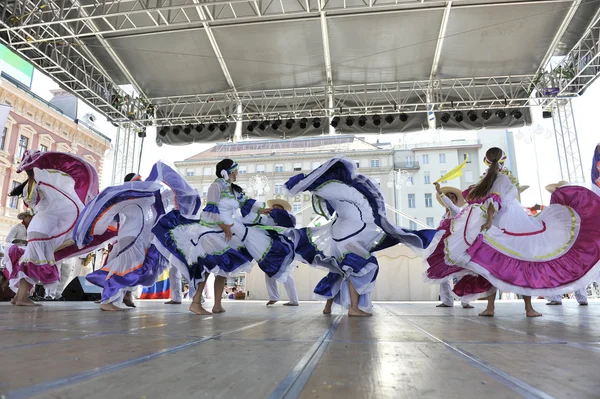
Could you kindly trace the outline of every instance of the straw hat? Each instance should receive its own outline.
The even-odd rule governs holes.
[[[17,218],[22,221],[23,220],[27,217],[29,216],[33,216],[30,210],[29,210],[22,212],[17,215]]]
[[[289,202],[286,201],[282,199],[272,199],[267,201],[267,205],[270,209],[271,208],[275,205],[279,205],[283,207],[284,209],[285,210],[289,212],[292,211],[292,207]]]
[[[524,192],[525,191],[529,188],[531,187],[528,185],[522,185],[524,186],[520,186],[518,190],[519,192],[519,194]]]
[[[443,194],[447,194],[450,193],[455,194],[457,198],[457,202],[456,204],[458,207],[462,207],[466,205],[466,203],[461,190],[453,187],[447,186],[445,187],[441,187],[440,189]],[[439,203],[444,207],[446,207],[446,206],[443,202],[439,194],[436,194],[436,198]]]
[[[553,193],[557,188],[562,186],[565,185],[570,184],[569,182],[565,181],[559,181],[558,183],[552,184],[547,185],[545,188],[549,193]]]

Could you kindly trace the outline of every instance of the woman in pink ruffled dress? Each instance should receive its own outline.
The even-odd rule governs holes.
[[[480,316],[494,316],[495,289],[524,295],[526,315],[530,317],[542,316],[531,306],[531,296],[549,296],[576,291],[598,277],[600,272],[600,197],[588,189],[577,186],[562,186],[552,194],[551,205],[535,217],[528,216],[517,199],[519,182],[502,166],[506,157],[500,148],[491,148],[486,153],[485,161],[489,168],[485,176],[464,194],[468,204],[450,223],[444,241],[427,260],[429,265],[428,273],[437,274],[446,267],[454,273],[467,273],[454,288],[454,293],[458,296],[471,299],[488,296],[488,307]]]

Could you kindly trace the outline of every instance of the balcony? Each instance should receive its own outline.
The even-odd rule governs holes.
[[[451,140],[453,141],[441,142],[431,142],[413,143],[409,143],[394,145],[394,150],[411,150],[413,151],[423,149],[450,148],[467,148],[471,147],[480,148],[481,144],[480,140]]]
[[[415,161],[411,162],[394,162],[394,167],[395,169],[406,170],[419,170],[420,166],[418,161]]]

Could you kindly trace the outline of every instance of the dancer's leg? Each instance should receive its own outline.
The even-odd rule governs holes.
[[[586,287],[575,292],[575,296],[578,302],[581,306],[587,306],[588,304],[587,291]]]
[[[532,305],[531,300],[531,296],[523,296],[523,297],[525,304],[526,316],[529,317],[539,317],[543,315],[535,310]]]
[[[496,293],[493,294],[487,297],[488,305],[487,303],[487,308],[483,312],[479,313],[479,316],[489,317],[493,317],[494,315],[495,305]]]
[[[446,281],[440,284],[440,299],[443,302],[435,307],[453,307],[454,305],[454,300],[451,291],[450,281]]]
[[[169,280],[171,297],[169,301],[165,302],[165,304],[182,304],[182,276],[180,271],[175,267],[171,266],[169,273]]]
[[[31,289],[31,285],[24,279],[19,280],[19,284],[17,292],[13,302],[11,301],[14,305],[19,306],[41,306],[41,304],[36,303],[29,299],[29,293]]]
[[[198,284],[189,309],[192,312],[198,315],[211,315],[212,313],[206,310],[202,306],[201,301],[202,297],[202,293],[206,284],[207,277],[206,275],[204,281]]]
[[[284,284],[285,289],[289,299],[289,302],[285,303],[284,306],[298,306],[298,298],[296,290],[294,281],[291,275],[290,275],[287,280]]]
[[[265,282],[269,299],[268,303],[267,301],[267,306],[275,304],[280,298],[280,296],[277,284],[277,280],[275,278],[269,277],[266,273],[265,275]]]
[[[332,312],[333,299],[328,299],[326,302],[325,309],[324,307],[323,313],[328,315],[329,314],[333,313]]]
[[[123,299],[123,303],[128,307],[135,308],[136,306],[133,300],[133,298],[132,291],[127,291],[124,296]]]
[[[226,282],[226,278],[221,276],[216,276],[214,284],[214,305],[212,311],[214,313],[224,313],[225,309],[221,306],[223,292]]]
[[[352,283],[351,279],[348,279],[348,286],[350,294],[351,304],[348,314],[351,317],[365,317],[372,316],[372,314],[363,311],[358,307],[359,295]]]

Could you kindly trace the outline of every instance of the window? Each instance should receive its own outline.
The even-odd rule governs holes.
[[[257,165],[256,168],[256,173],[265,173],[265,165]]]
[[[9,207],[13,209],[17,209],[18,207],[18,203],[19,197],[15,196],[16,197],[10,197],[9,206]],[[12,182],[11,191],[20,185],[21,183],[17,181],[14,181]]]
[[[405,159],[407,168],[408,167],[412,167],[413,165],[413,157],[411,156],[406,156]]]
[[[279,183],[276,183],[274,189],[274,193],[277,194],[283,194],[283,184]]]
[[[202,189],[202,197],[206,197],[207,195],[208,190],[210,186],[208,185],[204,185]]]
[[[0,138],[0,150],[4,150],[5,148],[5,144],[7,132],[8,129],[5,126],[2,133],[2,135]]]
[[[424,184],[431,184],[430,177],[430,172],[424,172]]]
[[[300,211],[302,207],[302,204],[300,203],[294,203],[293,206],[293,213],[301,212]]]
[[[415,194],[408,194],[408,207],[411,208],[416,208],[416,203]]]
[[[430,193],[426,194],[425,195],[425,207],[430,208],[432,208],[432,194]]]
[[[412,175],[408,177],[407,182],[408,183],[410,184],[408,185],[414,185],[414,179]]]
[[[29,138],[26,136],[21,135],[19,140],[17,157],[19,160],[22,159],[24,153],[28,148]]]
[[[195,172],[193,168],[189,168],[187,169],[186,170],[186,176],[189,177],[194,176]]]
[[[427,217],[426,220],[426,224],[430,227],[434,227],[434,218],[432,217]]]
[[[46,152],[48,151],[48,147],[45,145],[40,145],[40,152]]]
[[[440,173],[440,178],[446,175],[447,173],[447,171],[445,170],[441,170]],[[447,180],[442,180],[444,181],[440,181],[443,183],[447,183]]]
[[[355,164],[357,169],[360,168],[360,161],[358,160],[353,160],[353,161]]]
[[[293,170],[296,171],[301,171],[302,169],[302,163],[294,163],[293,166]]]
[[[380,160],[378,159],[372,159],[370,162],[371,168],[379,168],[380,166]]]
[[[410,221],[409,224],[409,229],[411,230],[415,230],[417,229],[417,225],[414,221]]]
[[[276,173],[280,173],[284,171],[284,167],[283,164],[276,164],[275,167],[275,171]]]
[[[321,164],[320,162],[312,162],[312,170],[314,170],[318,168]]]
[[[247,172],[247,166],[240,166],[238,169],[238,174],[246,174]]]
[[[203,170],[203,175],[208,176],[212,174],[212,168],[208,167],[204,167]],[[238,173],[242,173],[240,167],[240,172]]]
[[[465,163],[471,163],[471,159],[469,158],[468,157],[468,154],[464,153],[463,156],[463,160],[466,160],[468,161]],[[469,159],[468,160],[466,159],[468,158]]]
[[[464,174],[464,178],[466,183],[472,183],[474,182],[473,177],[473,172],[471,171],[465,171]]]
[[[423,154],[422,157],[422,163],[425,164],[429,164],[429,155],[427,154]]]
[[[446,163],[446,154],[444,153],[440,153],[439,156],[439,163],[444,164],[442,163]]]

